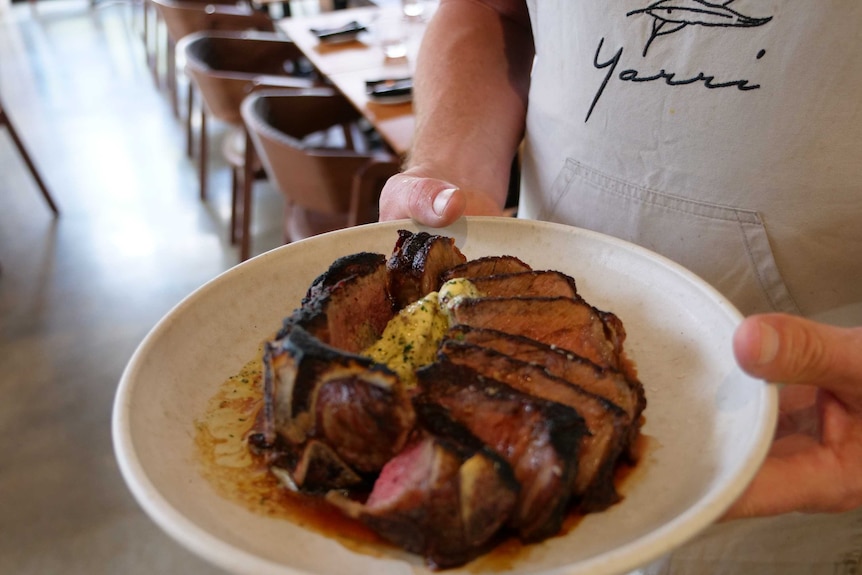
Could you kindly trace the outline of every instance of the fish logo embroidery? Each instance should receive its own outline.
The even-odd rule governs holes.
[[[728,7],[735,0],[728,0],[723,3],[712,3],[705,0],[659,0],[644,8],[628,12],[627,16],[646,14],[653,18],[651,34],[644,47],[643,56],[646,56],[651,45],[656,38],[676,32],[690,25],[698,25],[708,27],[758,27],[770,21],[772,17],[757,18],[744,15]]]

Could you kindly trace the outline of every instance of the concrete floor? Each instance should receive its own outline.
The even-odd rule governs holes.
[[[4,128],[0,134],[0,393],[0,574],[198,574],[219,572],[169,539],[136,505],[120,476],[112,450],[110,423],[113,395],[123,367],[142,338],[163,314],[197,287],[238,262],[237,249],[228,243],[229,175],[214,141],[209,202],[199,201],[195,163],[185,156],[183,124],[173,114],[165,94],[158,89],[146,66],[137,13],[129,4],[103,1],[92,9],[86,0],[52,0],[0,9],[0,92],[6,108],[59,205],[62,215],[54,220]],[[257,254],[281,244],[281,197],[264,182],[257,184],[253,250]]]

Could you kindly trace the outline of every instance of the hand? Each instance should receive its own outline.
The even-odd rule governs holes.
[[[842,512],[862,506],[862,328],[838,328],[783,314],[766,314],[747,318],[738,328],[734,337],[734,352],[741,367],[751,375],[770,381],[787,384],[780,390],[779,419],[774,440],[767,458],[748,489],[726,514],[725,519],[773,515],[796,511],[807,512]]]
[[[482,193],[466,191],[444,180],[425,176],[419,169],[410,169],[390,178],[382,190],[379,204],[381,221],[407,218],[411,218],[420,224],[432,227],[443,227],[451,224],[464,215],[503,215],[502,208],[488,196]]]

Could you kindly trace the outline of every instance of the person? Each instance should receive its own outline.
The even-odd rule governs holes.
[[[862,327],[862,146],[862,104],[857,96],[862,85],[862,4],[852,0],[826,0],[813,12],[804,0],[710,2],[706,0],[441,0],[423,38],[414,79],[415,136],[404,171],[389,180],[380,195],[380,220],[410,218],[425,226],[442,227],[465,215],[503,215],[511,163],[518,154],[522,171],[517,216],[566,223],[610,234],[646,246],[690,268],[721,291],[747,316],[735,333],[733,347],[739,365],[755,377],[782,382],[779,423],[769,456],[744,495],[729,510],[724,520],[647,572],[702,573],[855,573],[862,564]]]

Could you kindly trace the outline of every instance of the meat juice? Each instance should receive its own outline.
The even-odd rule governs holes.
[[[388,547],[377,535],[359,522],[344,515],[321,498],[295,493],[285,488],[269,470],[262,457],[252,453],[248,446],[247,437],[253,430],[257,415],[263,403],[262,374],[262,360],[259,356],[247,364],[236,374],[223,383],[209,401],[203,414],[195,423],[195,440],[201,472],[221,496],[261,515],[282,518],[302,527],[308,528],[338,541],[350,548],[360,548],[364,553],[374,553],[375,547],[382,545]]]

